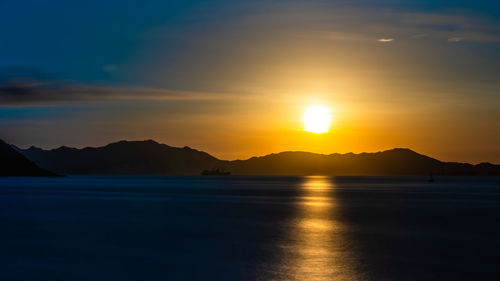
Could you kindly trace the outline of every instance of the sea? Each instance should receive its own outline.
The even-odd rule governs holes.
[[[220,176],[156,176],[77,175],[60,178],[0,178],[0,280],[138,280],[447,280],[500,280],[500,177],[436,177],[434,182],[428,182],[428,177]]]

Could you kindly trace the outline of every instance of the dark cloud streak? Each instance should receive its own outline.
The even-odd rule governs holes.
[[[0,82],[0,107],[5,106],[27,106],[67,104],[92,101],[117,100],[194,100],[212,100],[234,98],[236,95],[227,94],[179,91],[164,89],[133,87],[123,87],[100,85],[81,84],[44,80],[40,80],[35,78],[17,77],[12,77]]]

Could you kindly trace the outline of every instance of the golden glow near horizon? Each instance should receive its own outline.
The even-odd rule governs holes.
[[[319,134],[328,132],[330,128],[331,119],[332,119],[330,111],[326,106],[317,105],[307,107],[304,113],[302,120],[304,124],[304,130],[310,132]]]

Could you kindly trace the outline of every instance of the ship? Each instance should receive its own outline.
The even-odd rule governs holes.
[[[201,173],[201,175],[229,175],[232,174],[228,171],[224,171],[220,169],[214,169],[212,170],[203,170]]]

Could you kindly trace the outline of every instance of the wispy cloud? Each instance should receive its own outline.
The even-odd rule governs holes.
[[[461,42],[465,37],[469,41],[477,42],[492,43],[500,42],[499,29],[497,25],[484,19],[469,16],[452,14],[428,13],[405,13],[402,17],[398,18],[397,25],[403,29],[401,30],[412,30],[435,37],[441,37],[448,38],[448,42]],[[455,36],[459,33],[461,37]]]
[[[381,38],[377,39],[378,42],[387,43],[392,42],[396,39],[394,38]]]
[[[39,81],[24,79],[13,79],[0,84],[0,107],[5,106],[28,106],[49,104],[51,105],[90,101],[121,100],[182,100],[189,101],[218,100],[242,97],[234,94],[204,92],[176,91],[167,89],[163,89],[143,87],[124,87],[100,85],[95,85],[77,84],[49,81]]]

